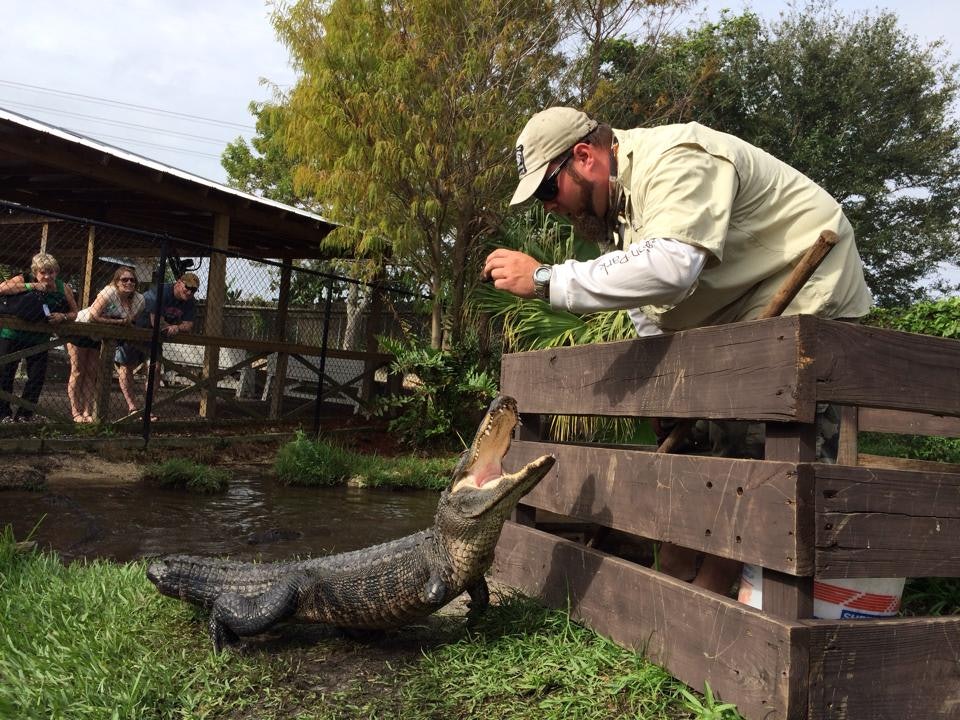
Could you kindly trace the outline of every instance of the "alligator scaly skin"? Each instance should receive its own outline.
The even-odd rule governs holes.
[[[237,636],[253,636],[288,618],[325,623],[344,629],[366,630],[398,627],[435,611],[465,591],[471,595],[471,607],[483,608],[489,600],[484,574],[490,565],[502,526],[520,498],[542,479],[555,462],[553,456],[540,457],[513,474],[503,474],[500,464],[518,420],[516,402],[502,396],[492,403],[470,448],[464,453],[447,489],[442,491],[433,527],[409,536],[352,552],[300,561],[261,564],[179,555],[170,556],[150,565],[148,576],[161,593],[211,609],[210,632],[216,649]]]

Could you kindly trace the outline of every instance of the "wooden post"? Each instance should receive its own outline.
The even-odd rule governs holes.
[[[223,310],[226,298],[226,257],[224,253],[229,244],[229,215],[218,213],[214,218],[213,250],[210,256],[210,270],[208,274],[204,324],[204,334],[208,336],[222,336]],[[205,347],[202,378],[205,380],[201,390],[200,416],[212,420],[216,415],[216,390],[215,383],[211,386],[211,378],[215,376],[219,368],[219,346],[211,344]]]
[[[292,268],[292,263],[291,259],[284,259],[281,271],[277,313],[272,340],[282,342],[285,337],[290,291]],[[288,358],[287,353],[277,353],[276,365],[270,402],[269,419],[275,420],[281,417]]]
[[[840,410],[840,422],[837,464],[854,466],[858,464],[858,449],[859,411],[857,407],[843,406]]]
[[[104,423],[109,420],[111,389],[113,374],[113,362],[116,345],[116,341],[104,337],[101,343],[96,382],[93,409],[93,417],[96,422]]]
[[[43,223],[41,233],[40,249],[39,250],[40,253],[46,253],[48,236],[49,224],[47,223]]]
[[[763,611],[773,616],[785,619],[811,618],[813,614],[813,578],[795,576],[764,567],[762,593]],[[766,423],[765,459],[802,463],[815,461],[816,453],[816,425],[812,423]],[[811,486],[809,501],[813,502]],[[814,531],[810,527],[809,535]],[[812,517],[812,506],[809,511]],[[798,475],[798,484],[801,479]]]
[[[85,263],[84,278],[81,299],[81,308],[85,308],[89,306],[93,296],[92,291],[92,285],[93,265],[95,254],[95,226],[89,226],[88,231],[87,246],[85,258]]]

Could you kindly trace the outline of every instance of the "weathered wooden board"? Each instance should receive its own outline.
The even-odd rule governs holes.
[[[930,472],[960,473],[960,464],[920,460],[915,459],[875,455],[858,452],[856,465],[873,468]]]
[[[945,618],[911,618],[884,620],[828,621],[807,621],[810,631],[810,675],[809,720],[930,720],[960,717],[960,617]]]
[[[842,404],[912,411],[951,416],[960,416],[960,341],[862,326],[801,316],[801,326],[816,335],[816,344],[813,353],[816,376],[816,394],[817,400]]]
[[[859,408],[858,414],[860,430],[886,433],[928,435],[950,437],[960,437],[960,418],[955,417],[903,411],[868,408]]]
[[[812,368],[805,349],[812,341],[813,324],[802,325],[798,316],[710,327],[627,341],[504,355],[501,368],[501,391],[516,398],[523,413],[754,419],[811,422],[815,413]]]
[[[811,466],[791,463],[677,455],[584,446],[515,441],[504,461],[504,468],[513,471],[537,456],[552,453],[559,460],[540,484],[523,499],[526,505],[653,539],[662,540],[798,575],[813,574],[813,499]]]
[[[960,576],[960,474],[925,472],[816,464],[812,466],[815,474],[816,540],[816,575],[823,577],[889,577]]]
[[[702,691],[705,681],[725,701],[735,702],[745,718],[771,720],[806,717],[807,665],[806,628],[797,623],[777,620],[736,602],[634,564],[515,523],[506,524],[496,552],[493,571],[496,578],[553,607],[568,609],[573,617],[625,647],[639,651],[694,688]]]

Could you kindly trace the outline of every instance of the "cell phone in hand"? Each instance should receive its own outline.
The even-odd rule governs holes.
[[[42,307],[44,313],[47,318],[49,319],[51,312],[47,304],[43,304]]]

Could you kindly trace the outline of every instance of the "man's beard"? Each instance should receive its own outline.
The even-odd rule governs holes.
[[[569,219],[576,234],[585,240],[597,243],[602,248],[609,248],[613,240],[613,233],[614,225],[605,217],[600,217],[596,209],[593,194],[593,184],[578,173],[575,169],[571,168],[570,175],[578,189],[581,208],[580,212]]]

